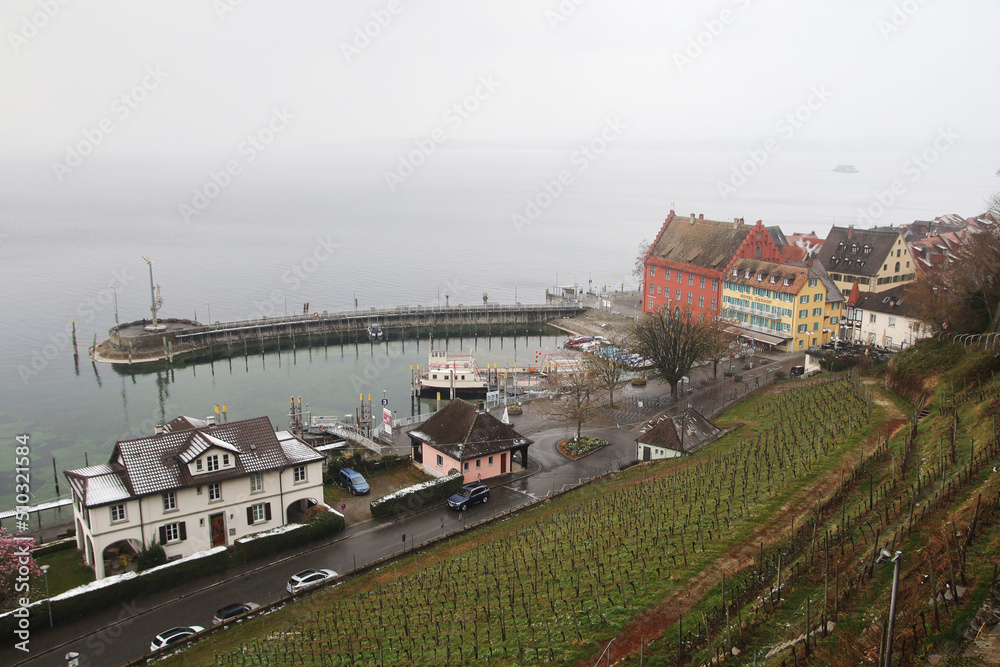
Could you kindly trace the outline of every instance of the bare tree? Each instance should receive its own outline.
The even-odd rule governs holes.
[[[964,247],[959,258],[943,266],[931,270],[914,285],[907,290],[909,298],[915,302],[920,318],[938,328],[961,333],[976,333],[1000,330],[1000,235],[992,231],[986,231],[974,235]]]
[[[650,359],[656,373],[671,386],[671,399],[677,401],[677,385],[683,377],[689,374],[693,364],[706,357],[706,324],[696,322],[687,314],[674,318],[669,317],[667,312],[656,314],[649,314],[636,324],[630,337],[632,350]]]
[[[552,417],[565,425],[575,427],[577,441],[580,439],[583,425],[595,419],[599,412],[599,405],[597,399],[597,391],[592,374],[584,364],[577,370],[559,374],[561,398],[553,407]]]
[[[713,362],[713,377],[717,379],[718,364],[720,360],[732,354],[737,344],[738,336],[734,329],[734,322],[718,313],[704,322],[705,340],[704,339],[705,349],[703,359]]]
[[[593,386],[609,396],[609,406],[614,408],[614,392],[629,382],[632,367],[627,358],[627,343],[622,338],[615,338],[610,348],[605,348],[595,353],[585,353],[584,358],[584,366],[592,378]]]
[[[648,240],[645,239],[640,242],[638,249],[633,271],[634,277],[642,279],[645,269],[645,260],[650,248],[650,244]]]

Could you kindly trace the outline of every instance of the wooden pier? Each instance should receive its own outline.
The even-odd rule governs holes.
[[[384,341],[425,337],[502,336],[541,332],[550,320],[576,316],[586,310],[580,305],[557,304],[513,305],[492,304],[442,307],[402,306],[391,308],[345,311],[330,313],[326,311],[291,316],[208,324],[179,320],[162,320],[176,323],[165,331],[148,332],[137,322],[116,326],[109,331],[109,339],[90,348],[93,360],[126,365],[142,365],[180,362],[194,363],[269,351],[369,342],[368,327],[378,323],[384,333]]]

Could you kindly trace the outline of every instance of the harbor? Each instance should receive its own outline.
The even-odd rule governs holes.
[[[576,316],[585,310],[579,303],[556,303],[546,304],[485,304],[472,306],[401,306],[388,308],[334,312],[316,311],[297,315],[205,324],[192,320],[172,319],[154,320],[155,326],[145,320],[118,325],[109,330],[109,338],[92,346],[89,355],[95,361],[135,367],[155,368],[177,363],[189,364],[269,352],[336,345],[414,340],[428,338],[513,336],[540,333],[551,320]]]

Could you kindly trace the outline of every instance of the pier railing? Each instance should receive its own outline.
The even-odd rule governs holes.
[[[334,321],[362,323],[366,324],[411,317],[445,317],[471,320],[481,316],[504,315],[540,316],[582,311],[582,307],[559,304],[486,304],[470,306],[403,306],[337,311],[318,311],[311,314],[302,314],[214,323],[185,329],[174,336],[179,339],[215,332],[235,331],[278,327],[291,324],[299,324],[318,321]]]

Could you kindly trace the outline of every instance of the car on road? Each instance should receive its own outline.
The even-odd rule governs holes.
[[[251,602],[235,603],[223,607],[216,611],[213,621],[213,625],[223,623],[235,617],[258,608],[258,604]]]
[[[337,576],[337,572],[327,569],[308,569],[297,573],[290,578],[286,587],[287,591],[294,594],[328,580]]]
[[[488,502],[490,495],[490,489],[484,484],[480,482],[476,482],[465,485],[455,494],[448,498],[448,505],[453,509],[464,511],[470,506]]]
[[[354,495],[364,495],[370,493],[370,486],[363,476],[351,468],[344,468],[339,471],[337,478],[340,485],[347,489]]]
[[[150,645],[150,652],[154,652],[174,643],[182,640],[204,630],[202,626],[186,626],[184,627],[175,627],[161,633],[154,638]]]

